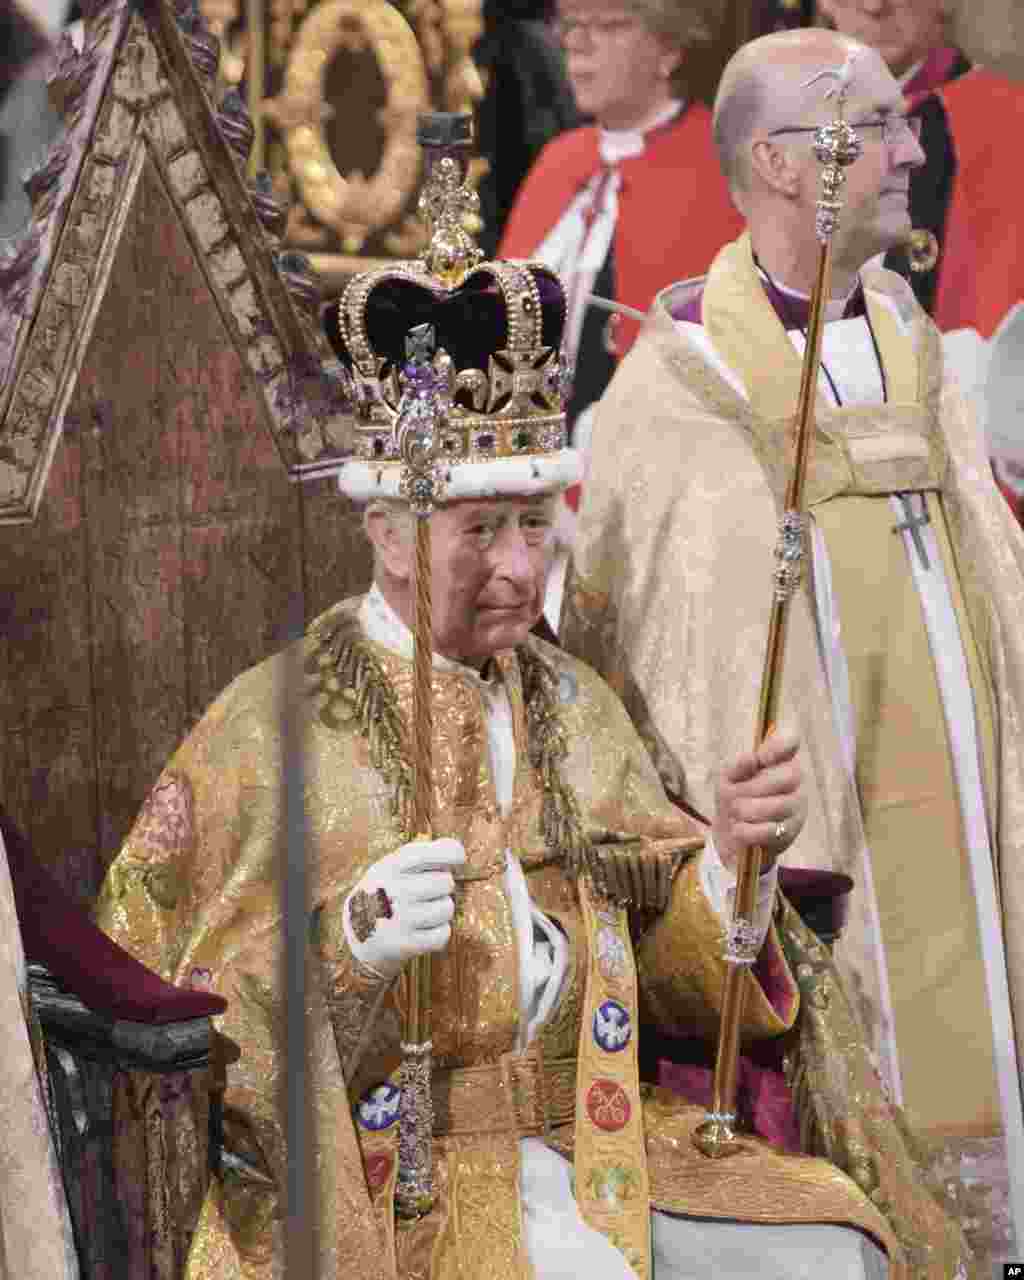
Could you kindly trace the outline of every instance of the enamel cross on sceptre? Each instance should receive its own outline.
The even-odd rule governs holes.
[[[816,205],[816,232],[819,243],[819,257],[806,340],[797,413],[795,458],[785,497],[775,555],[772,602],[755,737],[755,750],[769,734],[777,717],[786,642],[789,603],[800,582],[805,551],[806,523],[804,492],[820,364],[825,307],[830,294],[832,239],[840,218],[845,171],[861,154],[861,141],[844,116],[857,54],[851,51],[842,68],[822,71],[803,84],[804,89],[825,78],[833,82],[824,97],[835,100],[836,118],[816,131],[814,142],[815,155],[823,165],[821,197]],[[743,1147],[736,1134],[736,1108],[740,1026],[750,969],[759,954],[758,932],[754,920],[763,849],[754,846],[740,859],[732,920],[727,931],[724,957],[727,967],[711,1106],[694,1135],[694,1144],[708,1157],[723,1157],[739,1151]]]

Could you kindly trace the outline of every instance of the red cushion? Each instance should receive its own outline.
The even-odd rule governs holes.
[[[34,857],[25,838],[6,814],[0,809],[0,828],[6,849],[26,958],[43,965],[65,986],[73,992],[94,1012],[118,1020],[160,1024],[222,1014],[228,1003],[217,995],[177,987],[160,978],[107,936]]]

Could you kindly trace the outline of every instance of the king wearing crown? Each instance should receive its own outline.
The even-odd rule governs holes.
[[[533,264],[479,263],[461,225],[465,205],[457,118],[433,117],[422,126],[435,160],[423,202],[435,226],[426,260],[356,277],[326,317],[353,401],[353,454],[339,472],[342,491],[362,503],[375,561],[372,589],[329,609],[292,649],[243,674],[222,694],[168,764],[107,879],[98,909],[106,930],[154,968],[182,983],[197,971],[230,1005],[219,1026],[226,1053],[222,1152],[187,1263],[189,1280],[266,1280],[284,1275],[287,1227],[296,1225],[316,1257],[306,1275],[391,1280],[618,1280],[809,1275],[819,1258],[830,1276],[956,1276],[961,1243],[918,1178],[897,1120],[880,1096],[826,950],[777,894],[773,865],[762,874],[756,928],[727,938],[732,866],[749,843],[764,847],[771,865],[802,827],[804,806],[795,739],[783,731],[724,768],[709,829],[673,807],[616,694],[586,666],[530,633],[542,610],[554,499],[580,472],[563,434],[568,371],[559,353],[565,294],[553,273]],[[640,1080],[641,1035],[713,1038],[728,964],[751,970],[741,1032],[749,1045],[785,1038],[790,1090],[778,1079],[776,1119],[755,1104],[739,1156],[712,1161],[692,1143],[702,1101]],[[300,739],[308,889],[307,1080],[316,1181],[304,1204],[286,1204],[290,1160],[282,1117],[288,992],[282,973],[278,850],[286,823],[287,742]],[[798,1152],[800,1127],[780,1118],[794,1099],[808,1145],[831,1124],[845,1125],[850,1168]],[[820,1114],[807,1078],[825,1069],[845,1080],[845,1114]],[[845,1029],[841,1052],[824,1064],[814,1038],[824,1019]],[[695,1064],[687,1077],[697,1092],[707,1071]]]

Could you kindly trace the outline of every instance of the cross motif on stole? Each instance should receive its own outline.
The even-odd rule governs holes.
[[[907,493],[898,493],[893,495],[902,504],[905,519],[892,528],[894,533],[909,532],[922,565],[926,572],[930,570],[930,562],[921,532],[924,527],[931,523],[923,495]],[[915,514],[911,498],[916,496],[920,499],[920,510]]]

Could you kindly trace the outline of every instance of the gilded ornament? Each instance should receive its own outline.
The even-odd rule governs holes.
[[[910,233],[906,242],[906,251],[911,271],[916,274],[924,274],[934,269],[938,261],[940,250],[938,240],[932,232],[923,228],[915,228]]]
[[[434,1203],[431,1184],[431,1139],[433,1127],[433,1112],[430,1075],[432,1043],[428,1041],[421,1043],[402,1043],[403,1062],[400,1069],[401,1087],[398,1166],[399,1170],[395,1195],[396,1211],[405,1219],[415,1219],[429,1212]]]
[[[445,101],[448,111],[470,112],[485,94],[480,74],[471,57],[472,48],[483,33],[482,6],[479,0],[438,0],[443,17],[443,29],[449,44],[449,67],[445,84]]]
[[[372,893],[360,889],[353,893],[349,902],[349,918],[353,933],[357,940],[362,943],[368,940],[375,930],[378,920],[392,918],[393,912],[389,897],[383,888],[379,888]]]
[[[761,932],[754,923],[744,918],[733,918],[727,928],[724,956],[726,963],[741,966],[749,966],[754,964],[761,947]]]
[[[382,228],[395,221],[415,189],[422,168],[416,138],[416,116],[430,107],[426,71],[415,34],[399,10],[385,0],[324,0],[300,24],[287,64],[282,93],[264,107],[283,133],[290,171],[294,175],[303,203],[318,220],[354,244],[370,230]],[[324,130],[327,70],[335,54],[365,47],[373,51],[388,93],[383,119],[387,132],[381,161],[374,175],[341,174],[330,152]]]

